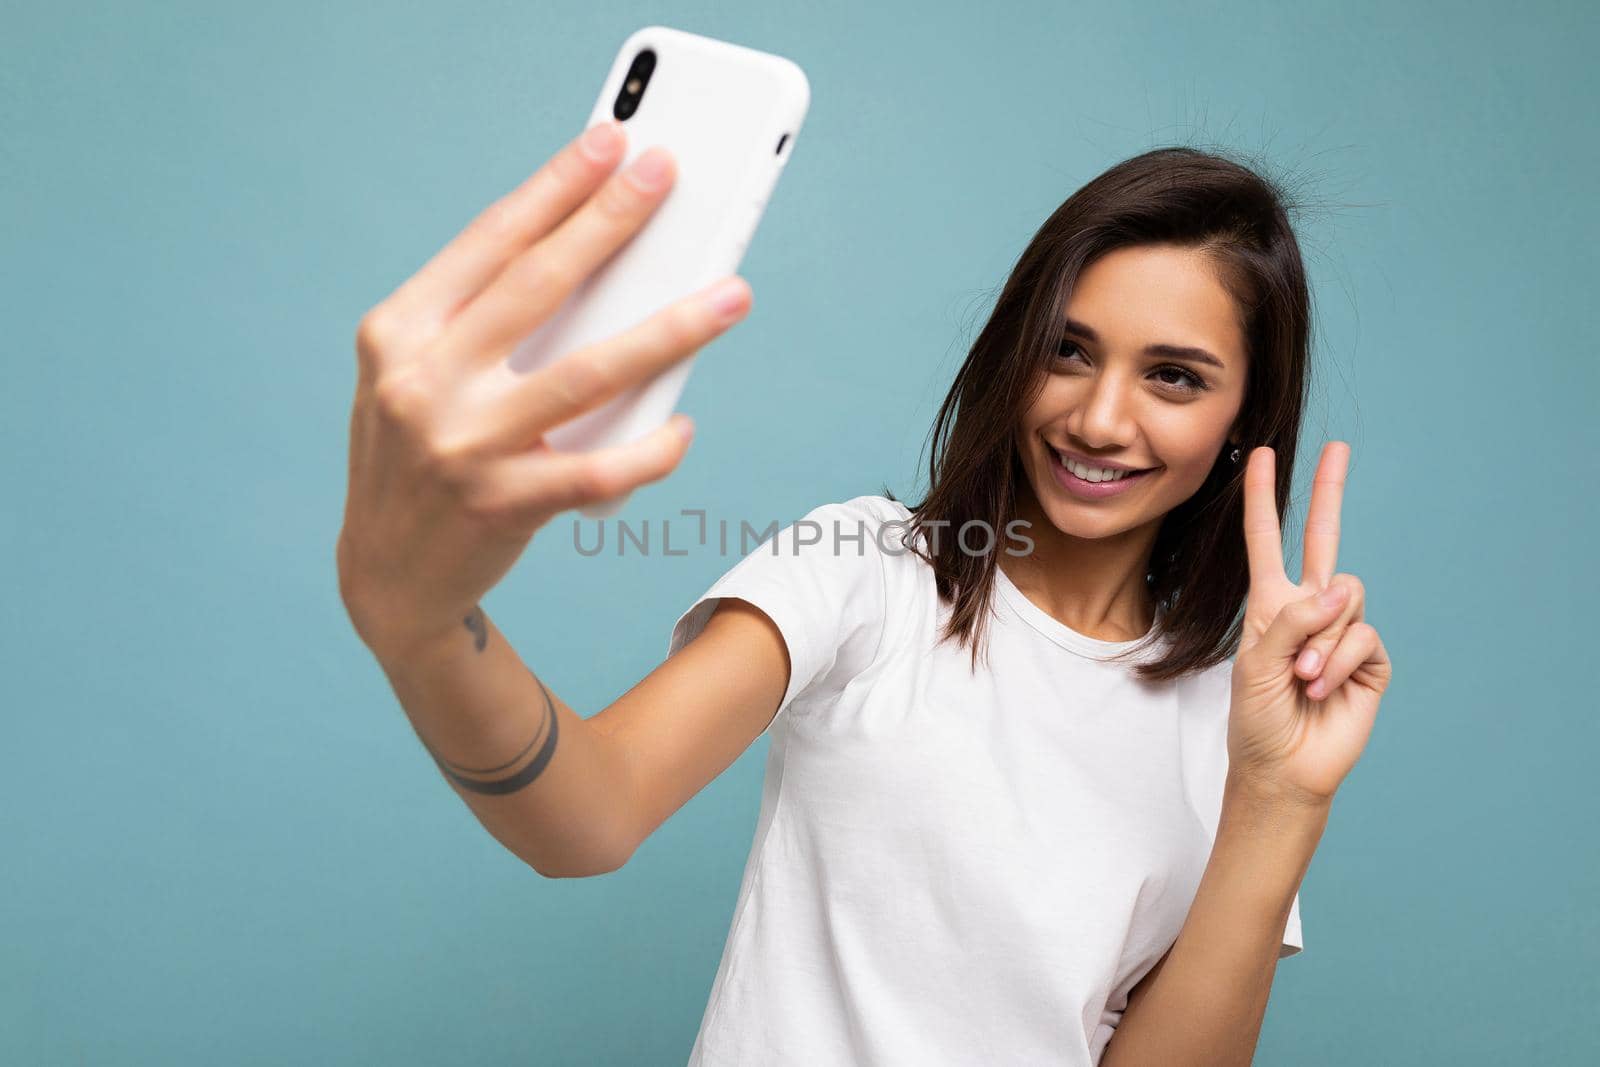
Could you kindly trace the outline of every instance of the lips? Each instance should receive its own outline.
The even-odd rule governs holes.
[[[1052,448],[1050,465],[1055,481],[1065,492],[1078,499],[1086,501],[1096,501],[1123,494],[1142,483],[1143,479],[1161,468],[1151,468],[1134,471],[1105,481],[1093,482],[1080,477],[1064,465],[1061,454]]]
[[[1065,469],[1080,468],[1073,472],[1082,480],[1097,484],[1102,482],[1118,480],[1130,476],[1149,472],[1156,468],[1136,468],[1104,461],[1094,462],[1075,454],[1052,448],[1061,464]],[[1097,478],[1085,477],[1085,474],[1103,476]],[[1107,473],[1111,477],[1104,477]]]

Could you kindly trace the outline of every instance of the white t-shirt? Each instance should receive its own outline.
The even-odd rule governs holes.
[[[950,610],[937,596],[932,569],[903,545],[907,508],[881,495],[820,506],[741,559],[679,618],[670,637],[669,656],[700,632],[720,596],[745,599],[772,617],[788,645],[792,676],[773,722],[758,823],[728,937],[689,1065],[1095,1064],[1112,1036],[1131,990],[1176,940],[1206,865],[1221,809],[1232,662],[1163,685],[1138,682],[1129,665],[1100,663],[1094,658],[1138,643],[1098,641],[1075,632],[1034,604],[997,568],[986,664],[971,673],[969,648],[935,641]],[[1303,947],[1296,894],[1279,956]],[[995,552],[1018,545],[1000,530]]]

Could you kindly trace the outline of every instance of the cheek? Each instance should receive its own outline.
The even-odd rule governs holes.
[[[1231,420],[1231,406],[1223,397],[1204,396],[1181,403],[1152,403],[1145,408],[1146,428],[1153,438],[1158,438],[1177,454],[1197,455],[1224,438]]]
[[[1023,412],[1020,425],[1024,432],[1031,433],[1059,418],[1072,404],[1072,387],[1055,376],[1050,376],[1032,403]]]
[[[1211,465],[1213,453],[1209,440],[1198,441],[1192,437],[1174,439],[1171,444],[1161,450],[1160,454],[1169,468],[1175,471],[1206,469]]]
[[[1192,480],[1198,485],[1208,474],[1226,437],[1226,424],[1209,417],[1187,417],[1179,410],[1147,423],[1147,432],[1156,455],[1171,472],[1184,480]]]

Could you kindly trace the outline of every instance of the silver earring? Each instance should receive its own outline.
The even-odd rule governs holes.
[[[1241,450],[1237,447],[1235,447],[1230,454],[1229,457],[1230,462],[1236,463],[1240,460]]]

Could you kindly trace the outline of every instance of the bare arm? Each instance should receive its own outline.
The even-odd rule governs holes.
[[[668,194],[677,173],[670,153],[656,145],[619,170],[627,135],[619,123],[603,121],[556,153],[526,182],[490,206],[420,270],[364,315],[356,336],[357,380],[350,427],[349,489],[336,553],[341,596],[361,638],[384,669],[416,732],[454,788],[493,835],[542,874],[573,877],[616,869],[649,832],[743,751],[772,718],[787,681],[787,654],[776,626],[754,608],[719,610],[703,635],[604,711],[586,720],[530,672],[478,605],[518,559],[537,530],[566,509],[621,497],[672,472],[686,451],[692,425],[682,415],[629,443],[572,453],[547,447],[544,434],[680,363],[746,315],[752,294],[735,276],[671,303],[644,320],[521,375],[505,372],[515,348],[636,233]]]
[[[701,634],[601,712],[585,720],[536,677],[479,608],[466,618],[460,632],[419,647],[376,653],[417,734],[457,792],[485,828],[509,850],[547,877],[580,877],[607,873],[623,865],[647,836],[741,755],[769,724],[788,683],[788,653],[778,630],[766,615],[741,600],[722,600]]]
[[[1287,808],[1252,794],[1230,775],[1225,786],[1223,808],[1211,857],[1182,930],[1169,952],[1137,986],[1101,1061],[1102,1067],[1132,1067],[1152,1063],[1214,1067],[1250,1064],[1257,1045],[1289,910],[1326,825],[1327,809]]]
[[[615,758],[584,720],[535,676],[480,608],[475,608],[458,632],[401,655],[377,656],[417,735],[446,777],[482,824],[499,841],[536,870],[549,877],[581,876],[615,869],[625,856],[621,773]]]

